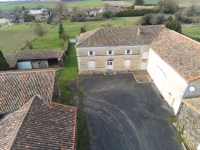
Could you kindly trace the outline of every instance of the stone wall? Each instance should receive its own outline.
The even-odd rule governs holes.
[[[176,126],[179,132],[181,132],[182,136],[186,142],[192,150],[197,150],[197,148],[200,144],[200,113],[196,111],[189,106],[183,103],[182,107],[178,116]]]
[[[92,72],[98,74],[102,74],[106,72],[107,70],[107,62],[108,60],[112,60],[113,62],[113,72],[129,72],[135,70],[140,70],[140,68],[141,62],[145,62],[148,60],[142,60],[141,54],[142,56],[143,51],[145,51],[145,52],[149,50],[149,48],[147,45],[143,45],[141,46],[119,46],[99,47],[81,47],[76,48],[78,62],[79,70],[79,74],[86,74],[90,72]],[[91,70],[89,67],[89,61],[93,61],[95,62],[95,66],[94,69]],[[125,66],[125,60],[128,60],[126,59],[130,60],[130,66],[128,67]],[[88,52],[90,51],[94,51],[96,55],[92,56],[88,56]],[[110,50],[114,52],[114,54],[112,55],[107,55],[107,51],[109,51]],[[127,50],[131,50],[133,52],[130,54],[125,54],[126,49]]]

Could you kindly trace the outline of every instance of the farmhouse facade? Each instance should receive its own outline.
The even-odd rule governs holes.
[[[79,71],[80,74],[94,73],[95,74],[103,74],[110,71],[117,72],[129,72],[134,70],[138,70],[142,69],[143,70],[147,69],[147,67],[149,44],[162,29],[162,26],[152,26],[144,27],[123,27],[105,28],[101,28],[94,30],[88,32],[80,35],[77,42],[76,47],[78,63]]]

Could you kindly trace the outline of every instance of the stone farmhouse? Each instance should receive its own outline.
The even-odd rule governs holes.
[[[200,148],[200,140],[199,136],[200,132],[199,128],[200,124],[200,105],[199,101],[200,97],[200,43],[193,40],[183,35],[159,25],[155,25],[151,26],[118,27],[101,28],[83,33],[77,38],[76,48],[79,72],[80,75],[85,74],[112,74],[130,72],[141,70],[147,70],[152,80],[163,97],[167,102],[177,116],[178,119],[176,125],[177,129],[181,132],[184,139],[192,149]]]
[[[56,77],[56,71],[51,69],[46,69],[46,70],[16,71],[8,71],[0,72],[0,129],[0,149],[4,150],[41,149],[70,149],[75,150],[75,139],[76,117],[76,108],[70,106],[54,103],[52,101],[53,96],[60,93]]]
[[[200,44],[197,42],[185,36],[168,29],[160,25],[155,25],[153,26],[118,27],[100,28],[84,33],[79,36],[77,40],[76,48],[79,70],[79,74],[98,74],[126,72],[131,72],[135,70],[147,70],[151,78],[154,82],[160,92],[168,103],[173,109],[175,114],[177,114],[181,105],[182,98],[189,98],[195,96],[200,96],[200,92],[198,88],[194,93],[193,89],[195,89],[197,85],[194,83],[200,79],[200,65],[199,61],[200,55]]]

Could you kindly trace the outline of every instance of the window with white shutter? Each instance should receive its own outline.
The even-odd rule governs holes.
[[[125,50],[125,54],[132,54],[132,50]]]

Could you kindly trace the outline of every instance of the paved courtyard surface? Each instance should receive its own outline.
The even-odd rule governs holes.
[[[100,76],[93,76],[81,77],[83,90],[85,95],[84,102],[86,113],[90,137],[90,149],[93,150],[180,150],[181,148],[180,144],[176,140],[175,136],[172,131],[172,125],[169,124],[168,117],[173,114],[171,110],[168,106],[157,93],[153,87],[152,83],[137,83],[131,73],[126,75]]]

